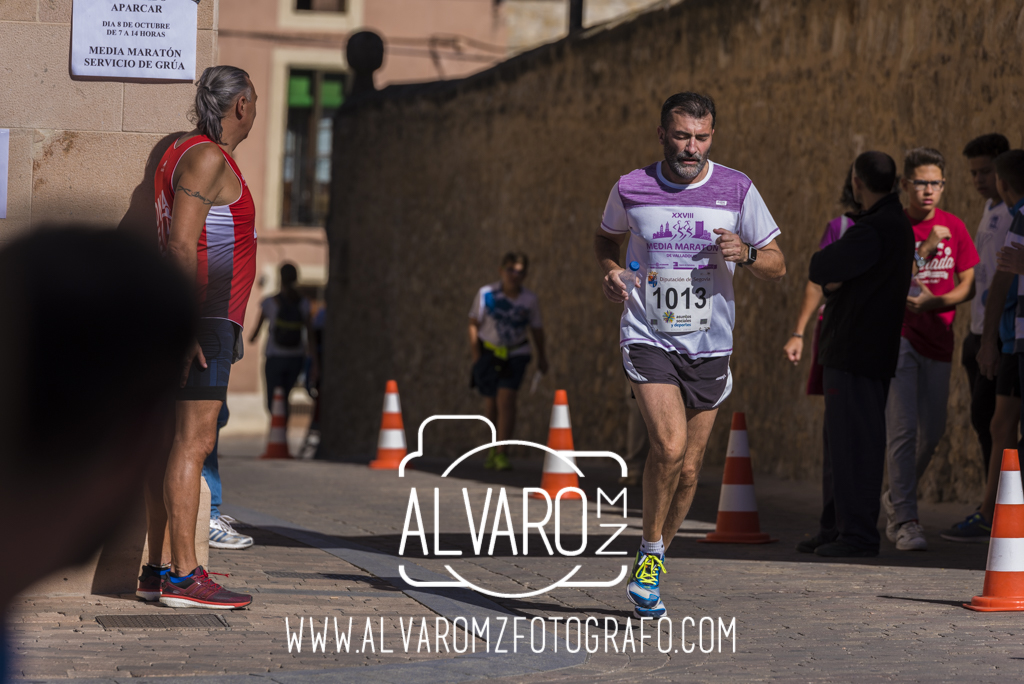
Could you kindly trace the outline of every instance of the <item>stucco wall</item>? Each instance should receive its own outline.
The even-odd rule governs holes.
[[[72,80],[69,73],[72,0],[2,0],[0,12],[0,128],[11,128],[10,165],[7,219],[0,219],[0,242],[9,240],[43,221],[72,221],[116,226],[128,214],[124,227],[156,236],[151,175],[146,193],[145,180],[147,161],[166,134],[192,128],[185,116],[196,90],[191,84],[147,84],[106,81]],[[215,63],[217,0],[204,0],[198,7],[197,72]]]
[[[811,480],[819,474],[822,403],[803,394],[809,362],[792,368],[781,354],[803,292],[808,264],[826,222],[839,211],[835,203],[845,171],[858,151],[881,148],[901,161],[905,148],[935,145],[949,158],[945,204],[974,230],[982,208],[959,150],[970,137],[1001,130],[1015,147],[1021,145],[1021,51],[1024,29],[1021,0],[936,0],[917,4],[896,0],[688,0],[680,5],[651,12],[627,24],[540,49],[458,84],[393,90],[339,119],[332,238],[326,440],[336,454],[373,451],[384,383],[390,376],[398,379],[410,438],[421,419],[435,412],[475,412],[479,403],[467,387],[466,314],[476,288],[496,277],[499,257],[507,249],[525,249],[533,260],[527,285],[538,291],[544,310],[553,372],[540,393],[520,397],[520,437],[544,440],[553,389],[568,389],[577,448],[623,448],[625,435],[623,382],[616,342],[619,309],[603,300],[591,243],[609,190],[618,176],[661,157],[654,131],[664,97],[685,88],[709,92],[718,102],[718,122],[711,158],[750,175],[780,225],[790,275],[775,285],[738,273],[734,393],[724,406],[707,453],[710,461],[722,461],[731,411],[746,411],[755,468]],[[954,361],[948,430],[923,487],[930,497],[971,499],[981,494],[980,454],[969,424],[965,377]],[[957,341],[966,333],[967,307],[959,309]],[[469,439],[469,429],[451,430],[448,439]]]

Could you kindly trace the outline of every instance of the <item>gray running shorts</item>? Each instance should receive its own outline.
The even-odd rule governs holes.
[[[693,358],[677,352],[670,352],[654,346],[641,344],[630,344],[622,347],[623,368],[629,379],[635,384],[670,384],[680,387],[686,409],[705,410],[716,408],[731,394],[732,379],[729,367],[729,356]]]

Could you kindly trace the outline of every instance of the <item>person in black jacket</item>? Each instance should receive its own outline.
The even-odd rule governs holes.
[[[797,545],[797,550],[828,557],[861,557],[878,555],[880,536],[877,528],[886,444],[885,409],[890,381],[896,370],[906,300],[912,274],[914,234],[895,191],[896,166],[891,157],[879,151],[861,153],[854,165],[853,187],[856,200],[865,208],[843,238],[812,256],[809,279],[822,286],[827,299],[822,321],[818,361],[824,368],[825,412],[823,486],[823,508],[818,535]]]

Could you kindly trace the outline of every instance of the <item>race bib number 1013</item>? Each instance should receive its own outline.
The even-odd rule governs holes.
[[[709,269],[699,270],[649,270],[647,276],[645,297],[647,317],[652,327],[661,332],[672,334],[679,334],[711,330],[711,309],[713,293],[713,271]]]

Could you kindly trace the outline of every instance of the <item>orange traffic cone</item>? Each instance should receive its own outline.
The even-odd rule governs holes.
[[[557,390],[551,416],[547,446],[561,453],[569,462],[576,463],[571,453],[574,449],[566,390]],[[578,475],[563,459],[546,452],[540,487],[554,499],[562,489],[569,487],[579,487]],[[566,492],[561,498],[565,500],[582,498],[577,492]],[[530,498],[544,498],[540,493],[533,493]]]
[[[277,387],[274,392],[272,407],[272,416],[270,433],[266,450],[260,459],[291,459],[287,445],[286,426],[287,420],[286,415],[285,396],[283,388]]]
[[[962,604],[968,609],[985,612],[1008,611],[1024,611],[1024,490],[1022,486],[1019,458],[1016,450],[1004,449],[992,527],[983,594],[973,597],[971,604]]]
[[[377,458],[369,463],[369,467],[376,469],[386,469],[397,470],[406,454],[406,439],[402,417],[397,382],[389,379],[386,386],[378,444]]]
[[[707,534],[701,542],[758,544],[778,541],[760,531],[744,413],[736,412],[733,416],[721,491],[715,531]]]

